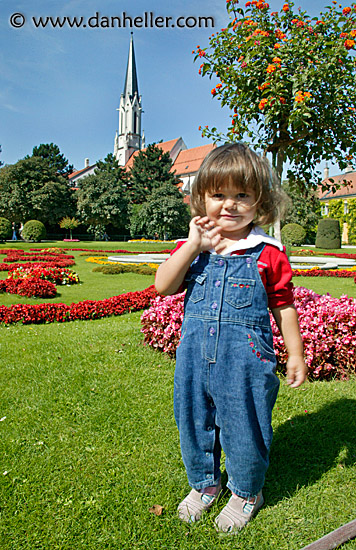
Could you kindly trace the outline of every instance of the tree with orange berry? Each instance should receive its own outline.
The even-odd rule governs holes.
[[[336,1],[317,17],[311,18],[300,8],[296,10],[292,1],[285,2],[279,12],[271,12],[268,3],[256,0],[247,1],[244,8],[239,7],[239,0],[227,0],[227,10],[231,20],[227,27],[209,38],[209,46],[205,48],[197,47],[195,59],[201,59],[199,74],[220,80],[211,91],[212,95],[231,110],[231,124],[224,134],[206,126],[201,134],[215,141],[248,141],[265,155],[270,154],[272,164],[281,182],[284,164],[288,162],[288,180],[305,186],[315,186],[322,180],[316,166],[323,160],[336,162],[341,170],[352,162],[356,149],[356,79],[355,51],[356,39],[356,4],[342,8]]]

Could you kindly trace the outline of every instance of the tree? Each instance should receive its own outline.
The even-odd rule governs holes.
[[[232,111],[231,123],[224,136],[214,128],[205,127],[202,134],[217,141],[223,139],[233,141],[247,139],[264,154],[271,154],[273,166],[280,182],[285,162],[289,162],[288,178],[308,186],[315,185],[322,180],[315,166],[323,159],[333,159],[342,170],[352,161],[356,150],[354,138],[356,131],[356,99],[354,50],[356,33],[355,4],[340,10],[336,1],[316,18],[310,18],[305,11],[294,11],[294,3],[287,0],[279,12],[270,12],[267,2],[255,0],[246,2],[244,9],[238,7],[238,0],[227,0],[227,10],[232,20],[227,27],[211,37],[208,48],[197,47],[195,59],[201,58],[200,74],[221,80],[210,92]]]
[[[300,186],[301,187],[293,186],[288,180],[283,182],[282,188],[290,198],[283,221],[283,225],[293,223],[299,224],[303,226],[306,232],[306,243],[311,244],[315,243],[318,222],[321,216],[321,207],[316,190],[310,187]]]
[[[74,218],[75,217],[71,218],[68,216],[66,217],[64,217],[60,222],[60,228],[69,229],[70,233],[70,238],[72,241],[72,231],[77,228],[80,224],[79,220],[78,220]]]
[[[97,167],[94,174],[86,177],[79,180],[79,187],[77,191],[77,211],[81,221],[91,226],[89,230],[95,232],[98,236],[103,234],[107,225],[110,224],[118,228],[123,228],[126,226],[128,219],[127,213],[128,209],[128,203],[126,195],[128,175],[125,169],[120,166],[111,153],[104,160],[97,163]]]
[[[0,167],[3,166],[3,162],[1,160],[0,163]],[[0,154],[2,152],[2,148],[0,145]]]
[[[30,219],[36,219],[44,223],[55,224],[66,214],[74,212],[74,206],[72,193],[65,178],[57,174],[54,169],[49,166],[48,162],[39,157],[27,157],[12,165],[7,165],[0,170],[0,213],[14,222],[20,223]]]
[[[134,205],[134,214],[130,227],[132,235],[137,234],[146,234],[151,237],[158,235],[160,239],[165,239],[184,234],[186,234],[190,218],[189,210],[187,206],[183,201],[183,195],[172,183],[162,185],[158,188],[154,189],[151,194],[147,197],[147,201],[141,205]]]
[[[179,180],[175,174],[170,171],[172,166],[172,161],[168,153],[163,152],[161,148],[155,144],[150,144],[146,149],[141,151],[135,156],[133,166],[130,173],[129,189],[129,199],[132,204],[139,204],[146,202],[147,198],[153,190],[160,187],[164,184],[178,185]]]
[[[34,157],[39,157],[47,161],[50,167],[54,169],[59,175],[67,176],[73,172],[73,165],[69,165],[69,162],[60,151],[59,147],[52,143],[48,144],[42,144],[33,148],[32,155]]]

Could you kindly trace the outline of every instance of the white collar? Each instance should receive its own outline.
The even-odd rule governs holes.
[[[262,243],[269,244],[276,247],[281,251],[283,251],[283,247],[282,243],[273,237],[271,237],[264,232],[262,228],[258,226],[254,226],[248,236],[244,239],[239,240],[234,243],[224,250],[220,255],[229,255],[233,252],[239,250],[244,250],[256,247],[257,246]],[[216,254],[215,250],[211,249],[209,252]]]

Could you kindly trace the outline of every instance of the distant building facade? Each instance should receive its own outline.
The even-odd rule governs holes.
[[[334,192],[330,189],[326,191],[319,190],[319,199],[321,203],[321,210],[322,216],[326,217],[331,215],[334,205],[338,204],[340,212],[340,203],[342,203],[341,212],[345,218],[348,218],[351,200],[356,199],[356,173],[352,167],[347,167],[344,173],[329,177],[329,169],[326,167],[324,171],[324,179],[322,183],[330,185],[340,185],[340,188]],[[343,222],[342,240],[345,244],[349,242],[349,234],[350,228],[348,222]]]

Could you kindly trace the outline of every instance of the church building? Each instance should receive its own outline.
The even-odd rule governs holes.
[[[118,110],[118,129],[115,136],[113,153],[119,164],[129,169],[133,166],[134,159],[138,152],[145,149],[145,139],[142,127],[142,97],[139,93],[133,34],[131,33],[126,73],[123,91],[121,95]],[[156,143],[164,152],[168,152],[172,160],[172,172],[175,172],[181,181],[181,189],[184,194],[189,195],[192,184],[205,156],[216,146],[212,143],[188,149],[182,138],[182,136],[168,141]],[[89,165],[89,159],[85,159],[85,167],[72,173],[69,178],[74,188],[79,180],[94,172],[96,165]]]

